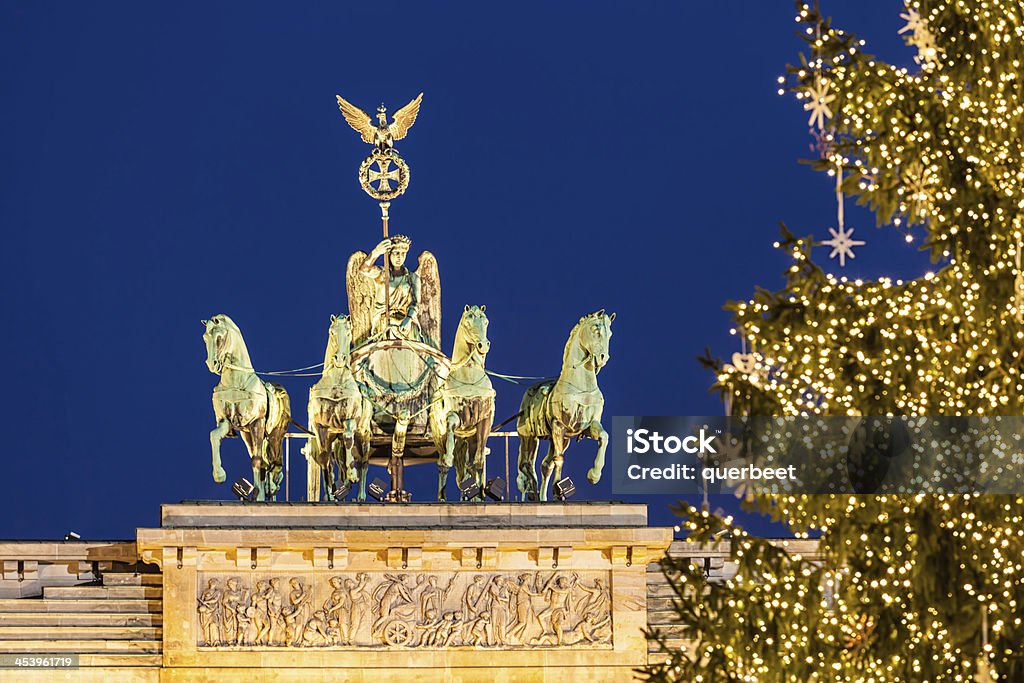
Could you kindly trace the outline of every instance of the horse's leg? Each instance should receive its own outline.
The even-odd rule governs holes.
[[[344,421],[344,433],[343,437],[345,454],[343,469],[340,469],[338,476],[339,481],[353,482],[358,476],[355,465],[357,456],[356,445],[357,418],[349,418]]]
[[[283,479],[283,461],[281,451],[281,444],[277,437],[281,434],[275,433],[268,437],[266,446],[267,452],[267,458],[265,468],[265,474],[267,489],[267,496],[269,500],[276,501],[276,497]]]
[[[537,500],[538,488],[538,482],[536,468],[536,458],[540,439],[534,436],[527,436],[520,434],[519,438],[520,442],[518,464],[517,486],[524,500],[533,501]]]
[[[257,501],[264,501],[266,497],[266,489],[264,479],[264,468],[263,455],[265,418],[259,418],[248,425],[245,430],[240,430],[240,434],[250,455],[254,481],[257,491]]]
[[[456,412],[450,412],[446,414],[445,423],[445,443],[443,451],[438,454],[438,501],[446,501],[446,485],[449,472],[454,462],[455,438],[455,430],[461,422]],[[457,469],[457,476],[461,476],[458,471]]]
[[[338,451],[341,445],[336,434],[328,433],[325,440],[325,446],[322,453],[321,464],[322,474],[323,472],[324,496],[323,500],[333,501],[335,486],[335,464],[339,458]]]
[[[541,501],[547,501],[547,493],[553,468],[553,464],[556,450],[552,442],[549,440],[546,454],[542,460],[540,470],[541,481],[538,485],[538,499]]]
[[[365,502],[366,500],[367,477],[369,464],[369,457],[367,456],[365,460],[362,460],[359,464],[359,489],[357,497],[357,502]]]
[[[541,493],[541,500],[546,502],[548,489],[553,473],[557,483],[561,478],[561,472],[564,459],[564,453],[568,445],[568,438],[565,434],[564,428],[554,419],[551,425],[551,438],[549,451],[543,462],[542,469],[544,478]]]
[[[455,440],[454,464],[456,471],[456,476],[457,482],[460,486],[460,500],[461,498],[461,483],[471,476],[472,470],[469,460],[470,447],[469,438],[460,438]]]
[[[314,451],[317,474],[313,501],[327,500],[331,492],[327,487],[327,476],[326,471],[330,461],[330,445],[331,438],[329,430],[325,423],[318,422],[313,425],[314,439],[317,445]],[[325,494],[320,490],[323,483]]]
[[[588,437],[598,441],[598,448],[594,463],[587,476],[588,480],[591,484],[597,484],[600,480],[605,460],[605,454],[609,440],[609,436],[607,432],[600,423],[599,418],[591,422],[585,433]]]
[[[226,479],[226,474],[222,466],[220,452],[220,444],[230,430],[230,424],[227,419],[221,419],[210,433],[210,437],[212,453],[213,479],[217,483],[223,483]]]
[[[493,418],[493,402],[489,409],[483,411],[483,415],[481,415],[476,427],[476,446],[474,461],[476,464],[477,481],[483,490],[486,483],[486,466],[487,444]]]

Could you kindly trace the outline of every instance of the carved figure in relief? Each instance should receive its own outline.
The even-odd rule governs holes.
[[[234,645],[239,646],[248,645],[252,645],[252,639],[250,633],[253,615],[255,611],[251,603],[248,590],[243,589],[241,598],[236,607],[237,636]]]
[[[446,587],[442,589],[438,584],[438,577],[435,575],[429,575],[426,580],[426,584],[422,589],[419,597],[420,609],[420,613],[424,619],[429,609],[433,610],[435,614],[439,614],[443,606],[444,601],[452,589],[456,577],[453,575]]]
[[[462,600],[463,613],[462,617],[465,624],[465,628],[470,628],[470,624],[476,619],[481,608],[479,604],[486,588],[484,575],[474,575],[472,582],[465,590]]]
[[[611,600],[607,576],[588,572],[585,581],[577,573],[528,571],[515,575],[502,572],[454,573],[449,577],[434,573],[400,574],[360,573],[318,577],[310,586],[300,577],[236,576],[200,577],[201,592],[197,600],[197,644],[202,647],[363,647],[446,648],[462,646],[489,648],[522,647],[597,647],[612,642]],[[289,590],[282,591],[283,581],[288,581]]]
[[[211,578],[206,588],[198,600],[198,607],[200,626],[201,631],[206,644],[213,646],[220,644],[221,599],[222,595],[216,578]]]
[[[339,646],[349,644],[343,641],[342,629],[338,619],[330,619],[328,622],[327,634],[330,645]]]
[[[510,635],[521,644],[527,642],[527,629],[531,626],[535,626],[538,632],[543,632],[543,627],[534,609],[532,598],[538,597],[542,594],[531,590],[533,583],[532,574],[524,573],[519,575],[517,581],[510,587],[515,618],[513,626],[510,631]]]
[[[280,590],[281,586],[281,580],[278,576],[270,579],[269,583],[270,587],[267,607],[268,615],[271,625],[271,629],[269,639],[270,644],[275,645],[284,645],[284,619],[282,615],[282,609],[283,603]]]
[[[345,581],[340,577],[333,577],[328,581],[333,590],[331,594],[324,604],[323,609],[328,619],[337,621],[339,629],[339,640],[346,644],[351,640],[350,632],[352,601],[350,592],[346,587],[346,583],[355,585],[351,579]]]
[[[429,647],[436,644],[438,633],[443,624],[443,617],[439,619],[437,615],[437,611],[433,609],[428,609],[424,614],[422,623],[414,625],[415,629],[422,632],[418,643],[420,646]]]
[[[379,634],[387,622],[394,616],[405,618],[411,615],[412,610],[406,609],[411,606],[415,611],[415,604],[405,583],[407,575],[403,574],[395,575],[385,574],[385,579],[375,590],[373,596],[377,603],[378,618],[374,623],[371,630],[374,635]]]
[[[239,627],[237,615],[238,608],[244,597],[244,593],[240,588],[240,580],[236,577],[230,577],[227,581],[227,585],[222,597],[223,641],[229,645],[237,643]]]
[[[490,615],[486,612],[482,612],[468,628],[468,635],[466,639],[466,644],[475,646],[488,645],[488,635],[491,626],[490,619]]]
[[[504,576],[495,575],[489,584],[486,592],[489,605],[489,624],[488,645],[505,645],[508,641],[508,628],[511,612],[510,597]]]
[[[460,644],[463,625],[461,612],[447,612],[443,621],[443,625],[439,632],[437,643],[444,647],[454,646]]]
[[[283,645],[288,646],[298,644],[299,632],[299,623],[300,610],[289,604],[282,609],[282,614],[284,622],[284,640]]]
[[[599,617],[604,614],[610,611],[609,595],[605,588],[604,583],[600,578],[595,578],[593,587],[588,587],[584,583],[580,582],[576,584],[577,588],[589,594],[585,599],[581,601],[577,608],[577,612],[582,615],[588,615],[592,614]]]
[[[301,581],[297,578],[292,578],[289,583],[292,589],[289,595],[289,600],[291,609],[289,613],[292,618],[292,637],[287,639],[287,644],[292,645],[299,645],[302,633],[295,633],[299,630],[297,627],[305,623],[309,608],[309,601],[311,598],[311,593],[307,591]]]
[[[328,644],[329,638],[327,631],[328,626],[324,610],[316,610],[306,624],[303,630],[302,637],[302,644],[306,646],[322,646]]]
[[[370,579],[369,575],[365,573],[358,573],[355,582],[350,579],[345,580],[345,586],[349,593],[351,604],[351,622],[349,630],[349,638],[353,639],[357,637],[361,630],[372,614],[372,598],[368,586]]]
[[[571,644],[582,642],[593,643],[605,641],[611,638],[610,625],[611,621],[609,613],[601,616],[595,613],[589,613],[582,619],[581,619],[572,632],[576,637]]]
[[[253,642],[257,645],[269,645],[271,626],[271,620],[269,612],[269,605],[272,589],[269,582],[265,580],[261,580],[256,583],[256,588],[252,596],[252,605],[253,609],[252,624],[255,631]]]
[[[547,596],[548,606],[537,616],[542,619],[547,616],[550,633],[543,634],[540,640],[541,644],[547,642],[549,638],[553,638],[556,645],[564,645],[564,626],[570,616],[572,592],[578,581],[578,575],[574,573],[570,579],[562,575],[553,575],[544,587],[541,592]]]

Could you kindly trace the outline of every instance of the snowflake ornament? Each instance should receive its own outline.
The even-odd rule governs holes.
[[[897,32],[903,34],[909,32],[915,34],[921,31],[927,31],[927,27],[923,19],[920,14],[916,9],[911,8],[906,12],[900,14],[900,18],[904,19],[908,23]]]
[[[927,66],[936,63],[937,51],[934,34],[929,29],[926,22],[917,10],[912,8],[899,16],[908,23],[897,32],[901,34],[907,33],[911,34],[905,38],[907,44],[916,47],[918,51],[915,61],[919,64]]]
[[[856,257],[853,252],[853,248],[867,244],[863,241],[850,239],[855,229],[851,228],[845,228],[841,226],[838,230],[829,228],[832,239],[824,241],[820,244],[832,247],[829,258],[834,258],[838,255],[840,266],[845,268],[845,259],[848,257],[852,259]]]
[[[807,90],[806,96],[808,100],[804,105],[804,110],[811,112],[808,125],[823,130],[825,126],[825,121],[833,116],[829,104],[835,100],[836,96],[829,93],[830,82],[816,77],[814,85]]]

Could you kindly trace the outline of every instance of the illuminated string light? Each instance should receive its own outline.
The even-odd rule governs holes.
[[[780,91],[794,92],[801,103],[820,101],[822,78],[828,81],[832,155],[819,161],[819,170],[835,169],[839,157],[847,191],[902,232],[921,224],[924,244],[940,267],[917,279],[862,281],[829,275],[810,260],[811,241],[784,230],[776,246],[791,258],[784,289],[730,304],[736,325],[766,368],[756,380],[739,368],[707,358],[734,415],[1024,415],[1024,279],[1020,272],[1024,208],[1024,4],[1019,0],[912,0],[907,3],[905,38],[918,49],[919,68],[912,70],[887,64],[862,51],[865,42],[833,26],[810,5],[798,3],[796,19],[811,54],[779,81]],[[731,522],[681,502],[682,532],[694,542],[711,542],[727,531],[736,574],[728,581],[710,581],[694,563],[668,559],[665,567],[679,594],[677,612],[687,649],[665,648],[666,660],[647,669],[654,680],[777,681],[854,681],[858,682],[1024,680],[1020,643],[1024,641],[1024,496],[922,495],[888,496],[756,496],[751,506],[790,526],[798,538],[819,537],[817,556],[811,558],[751,536]]]

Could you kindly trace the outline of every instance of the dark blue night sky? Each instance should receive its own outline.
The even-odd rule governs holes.
[[[0,498],[0,538],[56,538],[73,528],[85,538],[132,538],[135,527],[156,525],[160,502],[231,497],[210,478],[211,391],[217,380],[204,366],[201,319],[222,311],[239,323],[258,369],[294,368],[322,361],[330,313],[345,311],[344,266],[351,251],[373,247],[380,235],[378,208],[359,188],[354,174],[367,149],[339,116],[335,93],[369,110],[383,100],[394,109],[425,90],[420,118],[399,148],[412,167],[411,190],[392,205],[392,228],[437,255],[442,273],[443,349],[448,352],[464,304],[487,304],[492,345],[487,367],[519,376],[556,374],[567,334],[580,315],[601,308],[616,312],[611,361],[599,377],[611,415],[721,414],[721,402],[706,391],[714,379],[694,359],[708,346],[724,357],[739,349],[722,305],[761,286],[778,287],[787,258],[770,248],[782,219],[798,234],[825,239],[836,218],[830,180],[797,162],[810,154],[805,112],[791,96],[778,97],[776,78],[801,50],[790,2],[525,2],[500,6],[493,3],[256,3],[42,3],[0,1],[0,194],[3,387],[0,391],[4,491]],[[850,276],[918,277],[930,264],[893,229],[874,230],[874,217],[848,207],[848,221],[868,243],[845,269]],[[832,2],[823,8],[883,58],[910,65],[910,52],[898,38],[902,2]],[[585,484],[596,444],[573,444],[565,460],[582,498],[609,498],[610,484]],[[250,472],[241,441],[231,440],[223,453],[229,481]],[[498,383],[498,418],[516,412],[523,388]],[[420,467],[411,472],[413,494],[429,500],[435,470]],[[301,422],[311,379],[286,381]],[[665,498],[650,505],[654,522],[674,523]],[[780,531],[751,516],[747,525],[763,534]]]

